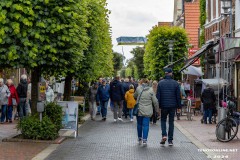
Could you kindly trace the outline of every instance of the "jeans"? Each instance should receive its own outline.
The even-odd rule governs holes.
[[[7,107],[7,118],[5,119],[9,120],[12,120],[13,106],[11,105]]]
[[[207,117],[209,117],[209,123],[211,123],[212,117],[212,111],[214,110],[210,109],[205,109],[204,112],[204,122],[207,123]]]
[[[25,116],[27,116],[27,111],[26,98],[20,98],[19,109],[19,117],[21,118]]]
[[[129,109],[129,113],[130,119],[133,119],[133,109]]]
[[[114,119],[121,118],[122,116],[123,101],[115,101],[113,102],[114,106],[114,111],[113,109],[114,113]]]
[[[137,116],[137,126],[138,138],[144,140],[142,141],[147,141],[148,136],[149,128],[150,117]]]
[[[127,103],[124,99],[123,106],[123,112],[125,116],[125,118],[127,118],[128,112]]]
[[[1,117],[1,122],[4,122],[5,121],[6,113],[7,105],[2,105],[2,107],[1,112],[2,110]]]
[[[173,140],[174,124],[174,117],[176,110],[176,108],[163,108],[165,109],[161,109],[161,121],[162,137],[169,135],[168,136],[168,141],[172,141]],[[166,125],[167,117],[169,114],[169,126],[168,133],[167,135],[166,129]]]
[[[107,115],[107,111],[108,101],[102,102],[103,101],[100,102],[101,110],[102,117],[105,117],[105,119]]]

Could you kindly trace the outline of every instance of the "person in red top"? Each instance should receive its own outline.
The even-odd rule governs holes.
[[[10,79],[7,80],[7,85],[11,94],[11,95],[8,99],[7,115],[6,121],[9,121],[9,123],[12,123],[12,113],[15,117],[16,112],[16,108],[18,103],[19,103],[19,98],[15,87],[12,80]],[[14,108],[14,112],[13,110]]]

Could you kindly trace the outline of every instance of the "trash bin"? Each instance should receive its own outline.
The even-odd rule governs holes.
[[[228,110],[227,108],[222,107],[218,107],[218,121],[219,123],[222,119],[226,118]],[[221,139],[225,139],[225,130],[223,125],[219,126],[219,129],[217,134],[219,134],[219,136]]]

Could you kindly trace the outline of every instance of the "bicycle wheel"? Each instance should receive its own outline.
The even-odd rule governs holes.
[[[216,128],[216,132],[215,133],[218,140],[222,142],[228,142],[232,140],[236,135],[238,131],[238,125],[236,121],[232,118],[226,118],[222,120],[217,124]]]

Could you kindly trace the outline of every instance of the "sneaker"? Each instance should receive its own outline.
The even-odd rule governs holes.
[[[141,145],[142,143],[142,139],[140,137],[138,140],[138,144]]]
[[[102,120],[105,121],[106,121],[106,117],[103,117]]]
[[[117,119],[114,119],[114,122],[117,122]]]
[[[167,139],[167,138],[168,137],[164,136],[161,141],[160,144],[164,145]]]
[[[143,141],[143,145],[144,147],[147,146],[147,141]]]
[[[131,122],[133,122],[133,119],[130,119]]]
[[[9,120],[9,123],[12,123],[12,120]]]
[[[118,118],[119,121],[123,121],[122,118]]]
[[[173,142],[171,141],[168,142],[169,146],[173,146]]]

